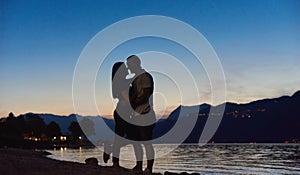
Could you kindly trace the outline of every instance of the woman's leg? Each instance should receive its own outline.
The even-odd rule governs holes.
[[[119,162],[120,150],[122,146],[124,146],[122,138],[124,137],[125,133],[124,127],[125,127],[122,121],[122,120],[116,111],[114,112],[115,126],[115,135],[113,147],[113,162],[114,166],[119,166]]]

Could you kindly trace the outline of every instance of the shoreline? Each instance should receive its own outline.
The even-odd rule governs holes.
[[[1,155],[0,164],[0,174],[7,175],[16,175],[20,174],[27,175],[40,175],[38,174],[51,175],[69,174],[76,175],[88,174],[107,175],[129,175],[144,174],[142,173],[134,172],[130,170],[125,168],[122,170],[116,170],[109,166],[102,166],[97,163],[93,162],[90,164],[86,164],[82,163],[57,160],[46,157],[48,155],[52,153],[40,150],[33,150],[13,148],[0,148],[0,157]],[[164,172],[163,175],[176,175],[177,173]],[[162,175],[162,173],[158,173],[154,172],[153,175]],[[188,175],[188,173],[179,173],[180,174]],[[199,175],[198,173],[194,175]]]

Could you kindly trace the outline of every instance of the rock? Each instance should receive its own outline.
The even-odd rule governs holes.
[[[194,173],[188,174],[190,173],[182,172],[184,173],[180,173],[180,175],[201,175],[198,173]]]
[[[42,151],[42,156],[48,156],[53,154],[51,153],[46,151]]]
[[[166,171],[164,174],[165,175],[178,175],[178,173],[174,173]]]
[[[97,166],[98,166],[98,162],[97,158],[87,158],[85,161],[86,165]]]
[[[165,175],[201,175],[198,173],[194,173],[190,174],[186,172],[179,173],[175,173],[166,171],[164,174]]]

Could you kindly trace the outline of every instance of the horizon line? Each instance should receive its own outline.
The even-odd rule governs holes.
[[[169,116],[171,112],[181,106],[188,107],[198,106],[206,104],[207,105],[211,105],[209,106],[214,107],[228,103],[233,103],[238,105],[242,105],[249,104],[253,102],[257,102],[257,101],[274,99],[278,98],[287,97],[285,96],[291,97],[297,93],[298,92],[300,92],[300,90],[296,90],[292,95],[282,95],[278,97],[268,97],[260,99],[258,99],[243,103],[233,102],[227,101],[223,103],[216,105],[212,105],[204,102],[204,103],[192,105],[187,105],[179,104],[178,106],[174,107],[174,109],[167,112],[169,114],[165,114],[161,117],[159,118],[165,118]],[[14,117],[31,113],[36,114],[45,114],[52,115],[63,116],[67,117],[71,115],[77,115],[83,117],[100,117],[108,119],[113,119],[113,115],[111,114],[106,114],[102,115],[98,114],[83,115],[74,113],[68,113],[70,114],[64,113],[65,114],[60,114],[49,112],[38,112],[28,111],[30,112],[19,113]],[[9,113],[13,113],[15,115],[13,111],[11,111],[6,115],[8,116],[0,116],[0,119],[8,117]]]

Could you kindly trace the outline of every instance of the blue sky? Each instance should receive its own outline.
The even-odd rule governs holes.
[[[0,105],[0,116],[6,116],[11,110],[16,114],[32,111],[44,113],[69,114],[74,112],[72,104],[72,81],[74,69],[78,58],[84,47],[94,35],[109,25],[125,18],[142,15],[163,15],[178,19],[187,23],[195,28],[204,35],[214,48],[222,63],[227,83],[227,100],[240,103],[248,102],[252,100],[288,95],[300,89],[300,7],[300,1],[192,1],[57,1],[4,1],[0,2]],[[156,49],[154,45],[149,44],[149,39],[144,41],[133,41],[130,45],[140,45],[143,51],[150,49]],[[115,55],[122,53],[124,58],[138,50],[132,50],[125,46],[116,51]],[[154,41],[164,46],[161,50],[175,49],[171,46],[164,45],[164,41]],[[101,115],[109,115],[112,110],[112,106],[107,106]],[[174,107],[179,104],[178,100],[167,104]],[[97,92],[97,98],[101,98],[101,92]],[[101,88],[101,81],[95,86]],[[107,72],[110,68],[110,64],[107,64]],[[210,101],[204,98],[200,102]],[[182,62],[189,62],[182,57]]]

